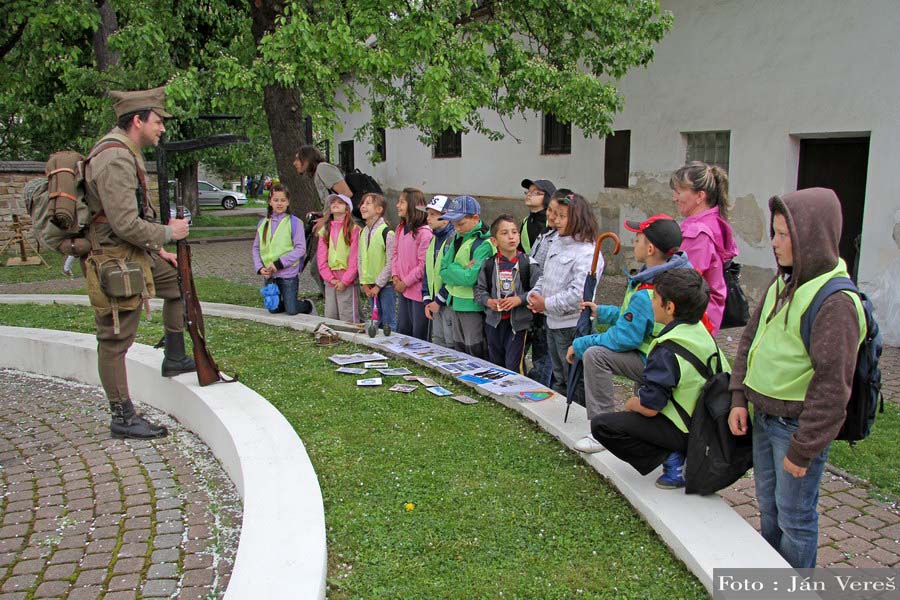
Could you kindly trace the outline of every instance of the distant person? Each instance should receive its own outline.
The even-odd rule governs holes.
[[[490,233],[481,219],[481,206],[474,197],[464,195],[453,198],[445,207],[444,219],[452,223],[456,232],[454,238],[449,242],[442,259],[440,274],[448,294],[446,304],[453,312],[453,327],[455,349],[483,359],[487,357],[484,335],[484,309],[474,298],[474,289],[482,263],[495,253],[489,239]]]
[[[396,243],[392,257],[391,274],[394,286],[399,294],[397,329],[399,333],[426,340],[428,336],[428,321],[425,316],[422,288],[422,283],[425,273],[427,252],[434,232],[427,226],[425,213],[417,208],[426,206],[424,192],[415,188],[405,188],[400,194],[396,206],[400,222],[396,230]]]
[[[329,212],[318,232],[318,246],[317,261],[320,275],[325,284],[325,317],[354,323],[359,322],[357,279],[358,275],[358,248],[360,229],[355,223],[351,215],[352,203],[349,197],[337,193],[328,197],[328,206]]]
[[[293,161],[295,171],[312,179],[318,194],[321,204],[314,209],[319,215],[314,215],[309,214],[304,217],[307,221],[313,220],[311,231],[316,232],[320,230],[327,218],[328,198],[333,194],[343,195],[348,198],[352,198],[353,192],[347,184],[339,168],[325,161],[318,149],[312,145],[303,145],[297,152]],[[317,262],[318,244],[309,244],[309,261]],[[320,278],[318,269],[312,269],[312,274],[318,285],[323,296],[325,284]]]
[[[724,278],[724,265],[736,257],[738,253],[731,226],[728,222],[728,178],[726,172],[718,166],[712,166],[700,161],[693,161],[676,170],[670,178],[670,186],[673,191],[673,200],[680,214],[685,217],[681,224],[683,240],[681,247],[695,268],[705,279],[710,289],[710,300],[707,315],[713,328],[713,336],[717,333],[722,323],[727,289]]]
[[[527,306],[527,295],[539,275],[539,269],[536,265],[532,266],[529,257],[518,249],[520,237],[515,220],[511,215],[505,214],[495,219],[491,226],[491,242],[497,249],[496,254],[483,262],[474,290],[475,300],[485,307],[485,334],[487,339],[488,359],[495,364],[517,373],[523,373],[524,351],[525,338],[534,316]]]
[[[391,259],[393,255],[396,237],[394,232],[384,218],[387,204],[384,196],[374,193],[368,193],[363,196],[359,210],[366,224],[359,237],[358,261],[359,265],[359,280],[363,292],[370,302],[370,311],[377,305],[378,311],[377,327],[383,329],[386,323],[389,330],[397,330],[395,289],[391,280]]]
[[[693,268],[685,254],[679,251],[682,238],[678,224],[669,215],[659,214],[642,221],[625,221],[624,225],[627,230],[635,232],[634,259],[643,265],[638,273],[630,277],[621,306],[609,305],[597,305],[592,302],[582,302],[582,307],[591,307],[595,324],[602,332],[576,338],[568,350],[567,359],[571,365],[577,357],[584,360],[585,403],[588,420],[614,410],[615,395],[613,376],[623,376],[640,383],[651,343],[663,326],[655,319],[652,303],[654,280],[661,274],[673,269]],[[575,449],[587,453],[602,451],[604,447],[590,435],[576,442]]]
[[[817,555],[819,487],[831,444],[843,425],[851,392],[858,350],[866,332],[865,316],[858,296],[852,292],[832,294],[824,301],[813,323],[807,352],[800,330],[801,319],[818,291],[833,277],[849,277],[845,262],[838,257],[842,225],[841,205],[831,189],[812,188],[770,198],[772,246],[777,264],[777,275],[745,328],[740,341],[731,378],[732,402],[729,423],[733,435],[747,435],[749,417],[747,403],[754,404],[752,435],[755,488],[759,506],[762,536],[795,568],[815,568]]]
[[[684,469],[690,426],[679,413],[676,404],[689,416],[693,415],[701,391],[707,380],[689,361],[661,343],[672,342],[682,347],[704,365],[716,354],[724,372],[730,371],[727,360],[704,325],[700,322],[707,307],[709,295],[708,287],[700,275],[692,269],[678,268],[660,274],[654,279],[652,307],[656,322],[664,326],[650,344],[639,390],[625,402],[624,412],[604,412],[591,420],[592,436],[617,457],[630,464],[642,475],[647,475],[662,463],[664,472],[656,481],[656,486],[663,489],[678,489],[685,486]]]
[[[528,306],[533,312],[544,314],[547,319],[549,352],[553,370],[553,389],[562,395],[566,395],[568,376],[567,350],[573,341],[586,279],[591,266],[596,238],[599,234],[599,228],[590,206],[583,196],[562,188],[554,194],[549,208],[555,212],[555,224],[559,236],[553,243],[541,268],[541,275],[528,296]],[[601,255],[598,265],[598,275],[603,269],[603,260]]]
[[[441,263],[447,240],[452,240],[455,230],[451,223],[443,219],[443,210],[449,199],[443,195],[435,195],[425,207],[417,206],[416,210],[425,212],[428,225],[433,230],[433,236],[427,247],[422,289],[426,317],[430,322],[430,342],[444,347],[453,348],[453,310],[446,306],[448,294],[440,276]]]
[[[260,221],[252,248],[253,261],[256,272],[277,285],[279,292],[279,305],[274,309],[269,309],[270,313],[284,313],[294,316],[302,311],[298,297],[299,277],[304,261],[306,249],[306,243],[303,222],[290,213],[288,190],[280,184],[272,187],[267,210],[267,216]]]

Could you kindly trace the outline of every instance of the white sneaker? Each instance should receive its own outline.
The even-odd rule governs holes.
[[[605,450],[604,446],[591,435],[587,435],[577,442],[574,447],[577,451],[585,453],[596,453]]]

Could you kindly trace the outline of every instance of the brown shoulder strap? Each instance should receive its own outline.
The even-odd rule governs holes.
[[[143,214],[148,215],[155,213],[150,205],[146,180],[144,172],[139,165],[137,157],[126,144],[118,140],[110,138],[107,138],[102,140],[95,146],[84,160],[85,167],[95,157],[106,150],[113,148],[119,148],[127,150],[133,159],[141,191],[142,204],[141,209]],[[98,216],[102,215],[102,211]]]

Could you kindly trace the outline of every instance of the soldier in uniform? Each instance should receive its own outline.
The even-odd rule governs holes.
[[[184,310],[177,278],[176,255],[165,250],[164,243],[185,238],[189,231],[187,219],[171,219],[167,225],[158,224],[148,201],[145,167],[141,149],[157,145],[165,129],[163,119],[172,116],[164,110],[165,96],[164,87],[151,90],[109,93],[113,99],[117,125],[95,145],[85,162],[85,192],[92,219],[88,237],[92,244],[92,251],[86,263],[87,282],[97,328],[99,376],[109,401],[112,415],[110,428],[113,436],[123,438],[154,438],[167,436],[166,427],[149,422],[137,413],[130,398],[126,375],[125,356],[135,338],[144,301],[152,294],[164,299],[165,356],[161,373],[167,377],[196,370],[193,359],[184,354]],[[110,298],[103,284],[102,266],[108,261],[139,266],[144,278],[144,288],[133,296]]]

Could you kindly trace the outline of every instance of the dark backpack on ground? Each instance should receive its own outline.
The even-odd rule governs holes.
[[[688,361],[707,381],[701,391],[691,417],[678,403],[673,401],[674,406],[687,426],[689,434],[684,475],[686,484],[685,489],[686,494],[709,495],[731,485],[745,474],[753,466],[752,451],[752,434],[749,428],[746,435],[734,436],[730,431],[728,420],[731,407],[730,374],[721,370],[718,352],[710,356],[705,364],[685,348],[672,340],[667,340],[659,344]]]
[[[352,200],[353,206],[352,213],[355,218],[362,219],[359,208],[361,204],[363,196],[368,193],[374,193],[383,194],[382,188],[374,178],[369,175],[361,172],[358,168],[344,175],[344,180],[352,192]]]
[[[836,439],[854,443],[865,438],[870,434],[877,412],[884,412],[884,402],[882,393],[881,372],[878,364],[883,350],[883,343],[878,324],[873,317],[873,307],[866,295],[859,291],[852,281],[845,277],[837,277],[829,280],[817,293],[801,319],[801,335],[805,348],[809,351],[812,329],[817,315],[824,301],[833,294],[842,291],[851,291],[859,296],[864,312],[866,323],[866,335],[859,349],[845,421]]]
[[[723,275],[726,288],[726,296],[721,329],[745,326],[749,320],[750,314],[748,301],[740,285],[740,277],[741,265],[733,261],[729,261],[723,265]]]

